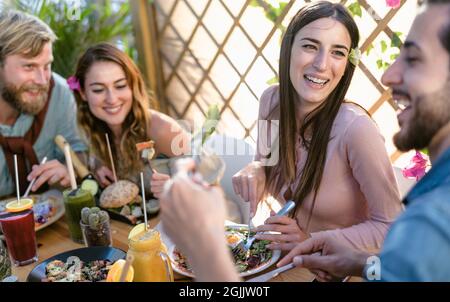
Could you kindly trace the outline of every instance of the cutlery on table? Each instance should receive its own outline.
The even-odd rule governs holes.
[[[245,243],[244,245],[244,240],[241,240],[238,245],[236,245],[233,249],[233,254],[244,252],[248,252],[249,250],[256,238],[255,237],[256,233],[254,236],[250,237],[250,228],[251,218],[249,218],[248,225],[248,235]],[[290,200],[277,212],[276,216],[283,216],[288,214],[295,206],[295,202],[291,200]]]
[[[292,263],[290,263],[286,265],[256,277],[248,280],[245,282],[266,282],[277,276],[281,273],[291,269],[295,267],[296,266]]]
[[[28,197],[29,194],[31,189],[36,181],[36,178],[32,179],[32,180],[27,188],[25,194],[21,197],[24,198]],[[44,157],[40,164],[40,165],[45,163],[47,161],[47,157]]]

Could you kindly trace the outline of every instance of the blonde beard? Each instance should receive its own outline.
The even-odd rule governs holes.
[[[15,87],[7,86],[2,87],[1,96],[3,99],[5,101],[18,111],[22,113],[33,115],[37,115],[44,107],[46,103],[48,96],[48,91],[49,85],[45,88],[41,88],[41,93],[36,97],[30,98],[30,100],[25,100],[24,94],[26,93],[26,89],[22,88],[16,89]]]
[[[24,101],[22,97],[18,99],[19,103],[20,111],[29,114],[33,115],[37,115],[44,107],[46,103],[48,95],[48,93],[42,93],[37,97],[36,97],[31,101]]]

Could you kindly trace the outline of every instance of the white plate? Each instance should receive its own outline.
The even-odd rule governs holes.
[[[260,272],[268,268],[277,262],[281,254],[281,250],[274,250],[271,259],[265,263],[255,268],[239,273],[239,277],[244,277],[252,275]],[[170,258],[172,262],[172,266],[173,270],[182,275],[194,278],[194,275],[190,272],[182,269],[178,267],[178,264],[174,257],[175,245],[172,244],[168,246],[168,253]],[[235,224],[227,224],[224,226],[234,229],[247,229],[248,227],[247,225]]]
[[[63,197],[61,192],[56,190],[50,190],[40,195],[34,194],[29,195],[34,201],[34,202],[38,204],[45,201],[50,200],[51,203],[55,210],[54,214],[50,217],[48,219],[46,222],[35,227],[35,230],[38,231],[50,225],[60,219],[64,215],[65,211],[63,201]],[[14,198],[10,198],[8,199],[0,201],[0,212],[4,210],[4,208],[8,202],[16,199]],[[0,236],[4,236],[3,235],[0,229]],[[41,195],[44,195],[42,200],[40,199]]]

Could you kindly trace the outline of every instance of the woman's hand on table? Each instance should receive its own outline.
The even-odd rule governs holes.
[[[266,179],[264,168],[260,161],[253,161],[233,176],[232,179],[233,187],[236,194],[240,196],[245,201],[250,202],[250,214],[252,218],[256,212],[257,206],[263,196],[265,187]]]
[[[98,169],[97,169],[95,173],[98,180],[102,188],[104,188],[110,185],[114,182],[114,175],[112,171],[107,167],[105,166],[103,166]]]
[[[271,211],[271,217],[268,218],[263,225],[258,226],[256,229],[257,232],[278,232],[282,234],[258,234],[254,237],[261,240],[267,240],[272,241],[267,247],[274,250],[278,249],[281,250],[291,250],[293,246],[292,244],[296,244],[301,242],[305,240],[309,237],[298,225],[296,220],[287,216],[277,216],[275,212]]]
[[[69,186],[70,182],[69,174],[66,166],[61,163],[57,160],[52,160],[43,164],[37,165],[33,165],[32,170],[28,176],[26,180],[31,181],[36,178],[36,180],[31,190],[33,193],[37,190],[46,182],[50,185],[58,184],[64,187]]]
[[[159,199],[160,198],[164,188],[164,184],[170,179],[170,176],[166,174],[160,173],[153,171],[151,179],[150,184],[151,191],[155,197]]]

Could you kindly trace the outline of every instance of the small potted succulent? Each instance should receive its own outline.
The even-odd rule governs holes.
[[[81,211],[81,218],[80,225],[82,230],[83,236],[84,241],[87,247],[94,246],[112,246],[112,241],[110,227],[110,220],[109,216],[107,212],[97,207],[84,207]]]

